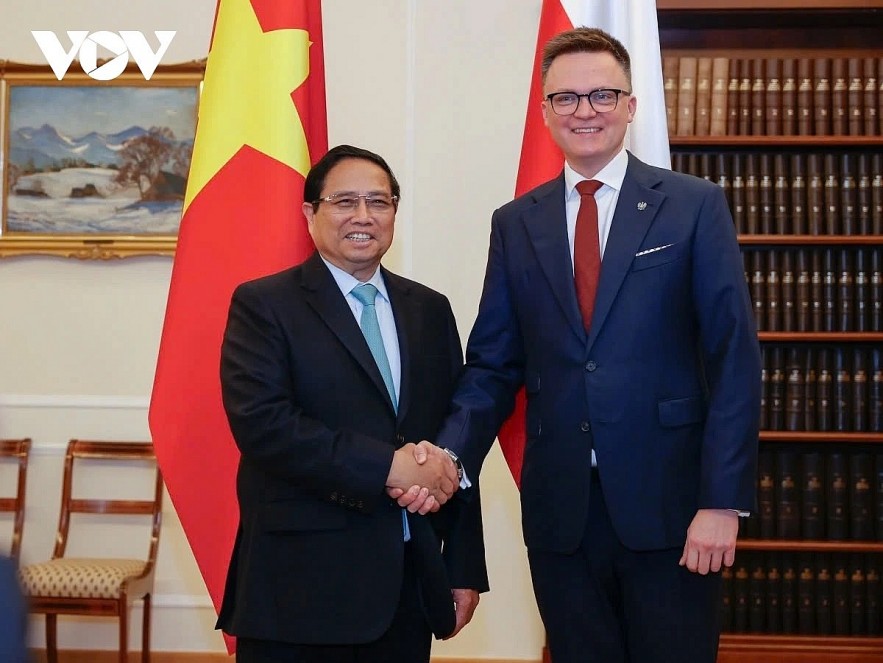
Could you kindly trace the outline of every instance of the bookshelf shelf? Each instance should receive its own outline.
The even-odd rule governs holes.
[[[782,135],[772,136],[724,136],[720,135],[710,136],[682,136],[670,136],[670,146],[675,147],[717,148],[726,147],[779,147],[823,149],[831,147],[849,148],[854,147],[877,147],[883,149],[883,136],[828,136],[798,135],[786,136]]]
[[[741,234],[738,238],[740,245],[806,245],[817,246],[848,245],[878,247],[883,246],[883,236],[879,235],[807,235]]]
[[[764,400],[762,428],[760,446],[757,515],[741,521],[736,566],[724,573],[723,634],[717,663],[793,663],[820,660],[830,663],[883,663],[883,400],[883,276],[883,0],[657,0],[672,168],[708,179],[724,188],[741,245],[764,358]],[[832,630],[826,600],[815,588],[834,576],[849,585],[846,613],[838,612],[839,628]],[[851,631],[875,636],[831,637],[814,634]],[[841,432],[817,428],[837,428],[871,432]],[[855,602],[859,590],[867,605]]]
[[[760,331],[758,335],[760,342],[878,342],[883,342],[883,332],[780,332]]]
[[[741,539],[737,546],[739,550],[791,552],[823,552],[883,553],[883,542],[863,541],[850,540],[846,541],[805,541],[774,539],[767,540],[751,539]]]
[[[883,444],[883,433],[869,432],[847,432],[825,431],[778,431],[762,430],[760,434],[760,440],[768,442],[798,442],[838,444],[845,443],[868,443]]]

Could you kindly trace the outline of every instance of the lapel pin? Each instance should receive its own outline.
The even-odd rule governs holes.
[[[637,204],[637,208],[639,211],[643,211],[647,208],[647,203],[643,201],[642,201]]]

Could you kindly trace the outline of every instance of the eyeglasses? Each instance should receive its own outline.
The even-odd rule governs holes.
[[[317,205],[323,202],[330,204],[334,212],[345,213],[350,212],[355,210],[359,207],[360,199],[364,199],[368,210],[375,213],[386,213],[394,209],[398,200],[398,196],[379,193],[359,194],[352,192],[337,193],[315,200],[310,204]]]
[[[558,115],[566,116],[574,114],[578,109],[581,98],[586,97],[593,110],[597,113],[604,113],[612,111],[617,107],[619,95],[623,94],[627,96],[631,93],[621,89],[607,88],[600,88],[584,94],[579,94],[575,92],[558,92],[549,94],[545,97],[550,103],[554,112]]]

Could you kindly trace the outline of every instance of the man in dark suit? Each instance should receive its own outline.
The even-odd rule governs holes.
[[[563,174],[497,210],[493,216],[488,263],[478,315],[467,346],[467,367],[455,393],[453,413],[435,441],[459,456],[468,477],[474,478],[520,387],[527,391],[526,440],[521,488],[523,527],[535,593],[555,663],[713,663],[717,653],[721,565],[733,565],[739,512],[753,509],[760,398],[760,355],[737,240],[722,190],[703,180],[645,165],[624,149],[624,136],[638,106],[631,87],[630,57],[621,43],[599,29],[580,28],[557,35],[546,45],[542,65],[544,122],[567,160]]]
[[[26,647],[27,614],[25,600],[19,584],[15,560],[5,556],[0,556],[0,662],[7,663],[26,663],[29,659]]]
[[[455,465],[444,451],[422,442],[423,465],[416,463],[414,441],[434,438],[448,410],[454,384],[462,365],[460,341],[450,306],[445,296],[381,268],[380,262],[391,242],[400,187],[385,160],[370,151],[340,145],[321,158],[306,177],[303,209],[317,252],[298,267],[241,285],[233,295],[222,351],[221,371],[223,399],[233,435],[242,454],[237,479],[240,521],[218,626],[238,638],[239,663],[428,662],[431,637],[451,637],[468,622],[487,584],[479,500],[453,503],[429,516],[406,512],[386,495],[385,487],[423,486],[422,498],[432,495],[436,507],[448,499],[459,483]]]

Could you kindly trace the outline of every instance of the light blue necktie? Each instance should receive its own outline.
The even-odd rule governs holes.
[[[361,284],[352,289],[351,294],[362,303],[363,307],[360,319],[360,327],[377,365],[394,407],[397,412],[397,399],[391,372],[376,312],[375,299],[378,292],[377,288],[371,284]],[[402,517],[405,542],[410,540],[410,530],[405,509],[402,509]]]
[[[397,400],[391,371],[387,355],[384,346],[375,306],[375,299],[378,292],[377,288],[371,284],[362,284],[352,289],[352,295],[362,303],[363,307],[360,320],[360,326],[394,406],[397,412]]]

